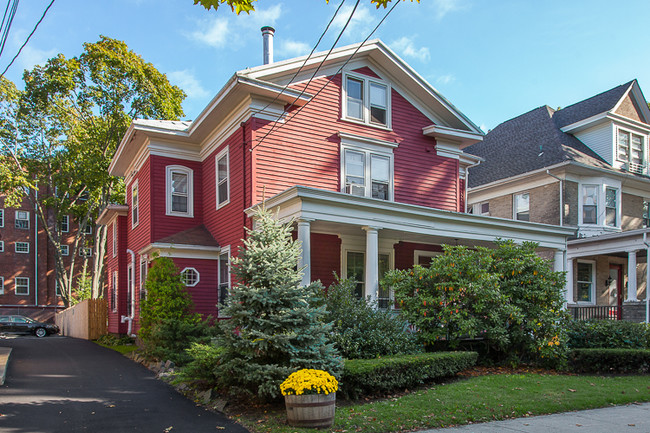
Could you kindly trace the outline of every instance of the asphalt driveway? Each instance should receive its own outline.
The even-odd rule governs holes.
[[[0,339],[0,347],[12,347],[12,351],[5,383],[0,389],[0,432],[7,433],[101,432],[192,433],[214,432],[245,433],[246,429],[220,414],[211,412],[199,407],[175,391],[172,387],[157,379],[149,370],[113,351],[84,340],[55,336],[45,338],[25,337]]]

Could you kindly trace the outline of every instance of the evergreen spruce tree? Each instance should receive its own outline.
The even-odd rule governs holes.
[[[299,242],[292,240],[290,224],[281,224],[265,208],[257,213],[257,229],[248,231],[249,235],[239,253],[238,257],[231,260],[232,270],[237,282],[232,289],[226,306],[222,306],[222,313],[231,319],[220,322],[223,332],[222,344],[224,348],[219,367],[221,377],[227,385],[237,389],[244,389],[257,394],[262,400],[280,397],[279,385],[291,373],[302,368],[322,369],[338,376],[342,365],[341,359],[328,339],[332,325],[323,322],[326,310],[324,305],[317,306],[322,285],[318,281],[307,286],[301,286],[301,270],[295,268],[301,251]]]

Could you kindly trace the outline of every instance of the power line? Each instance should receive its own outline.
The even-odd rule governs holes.
[[[339,74],[343,69],[352,59],[365,44],[392,12],[400,2],[398,0],[384,16],[370,33],[348,58],[342,66],[327,81],[313,96],[313,97],[302,106],[288,119],[284,123],[280,124],[276,121],[271,128],[259,141],[256,145],[251,148],[251,151],[260,145],[274,129],[278,130],[294,118],[312,101],[332,82],[333,78]],[[297,97],[294,101],[285,111],[291,108],[298,98]],[[327,57],[321,62],[321,66]]]
[[[3,26],[4,26],[2,35],[0,41],[0,57],[4,50],[8,36],[19,2],[19,0],[13,0],[11,5],[11,9],[8,18],[6,13],[9,6],[9,2],[12,0],[9,0],[5,14],[3,18]],[[6,27],[5,24],[5,18],[7,18],[6,23]]]
[[[34,34],[38,27],[45,17],[47,13],[53,4],[55,0],[51,0],[51,1],[43,13],[41,17],[27,38],[11,61],[4,70],[0,76],[4,76],[4,75],[20,54],[29,41],[33,34]],[[1,50],[0,53],[1,56]]]
[[[346,0],[342,0],[331,19],[322,33],[319,38],[317,42],[303,63],[297,71],[289,81],[287,85],[276,95],[274,99],[261,109],[255,111],[255,114],[262,112],[278,100],[279,98],[298,75],[302,70],[313,54],[317,48],[331,25],[338,14],[339,11],[344,4]]]

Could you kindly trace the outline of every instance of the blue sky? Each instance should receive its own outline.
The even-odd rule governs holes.
[[[635,78],[650,98],[649,1],[556,0],[536,1],[512,0],[421,0],[420,4],[407,1],[400,4],[374,35],[386,43],[476,124],[487,130],[508,119],[545,104],[555,108],[569,105]],[[189,94],[184,105],[186,119],[194,119],[235,71],[260,64],[262,59],[261,26],[275,26],[275,59],[279,60],[309,53],[339,4],[337,0],[258,0],[256,13],[237,16],[225,7],[216,12],[193,5],[193,0],[57,0],[20,56],[7,73],[8,78],[19,84],[23,71],[61,52],[68,57],[81,54],[83,42],[96,42],[101,34],[125,41],[129,47],[155,66]],[[23,0],[17,11],[0,64],[3,70],[39,19],[50,0]],[[339,46],[362,41],[385,13],[384,9],[376,10],[369,0],[362,0]],[[328,50],[346,20],[338,18],[318,50]],[[355,0],[347,0],[341,11],[350,12]]]

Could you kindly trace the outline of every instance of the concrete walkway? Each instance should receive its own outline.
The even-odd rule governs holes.
[[[570,412],[557,414],[483,423],[451,428],[427,430],[419,433],[546,433],[550,432],[557,433],[624,433],[641,432],[646,433],[650,432],[650,403],[643,403],[574,412]]]
[[[8,347],[0,347],[0,386],[4,384],[6,376],[6,372],[9,359],[12,349]]]

